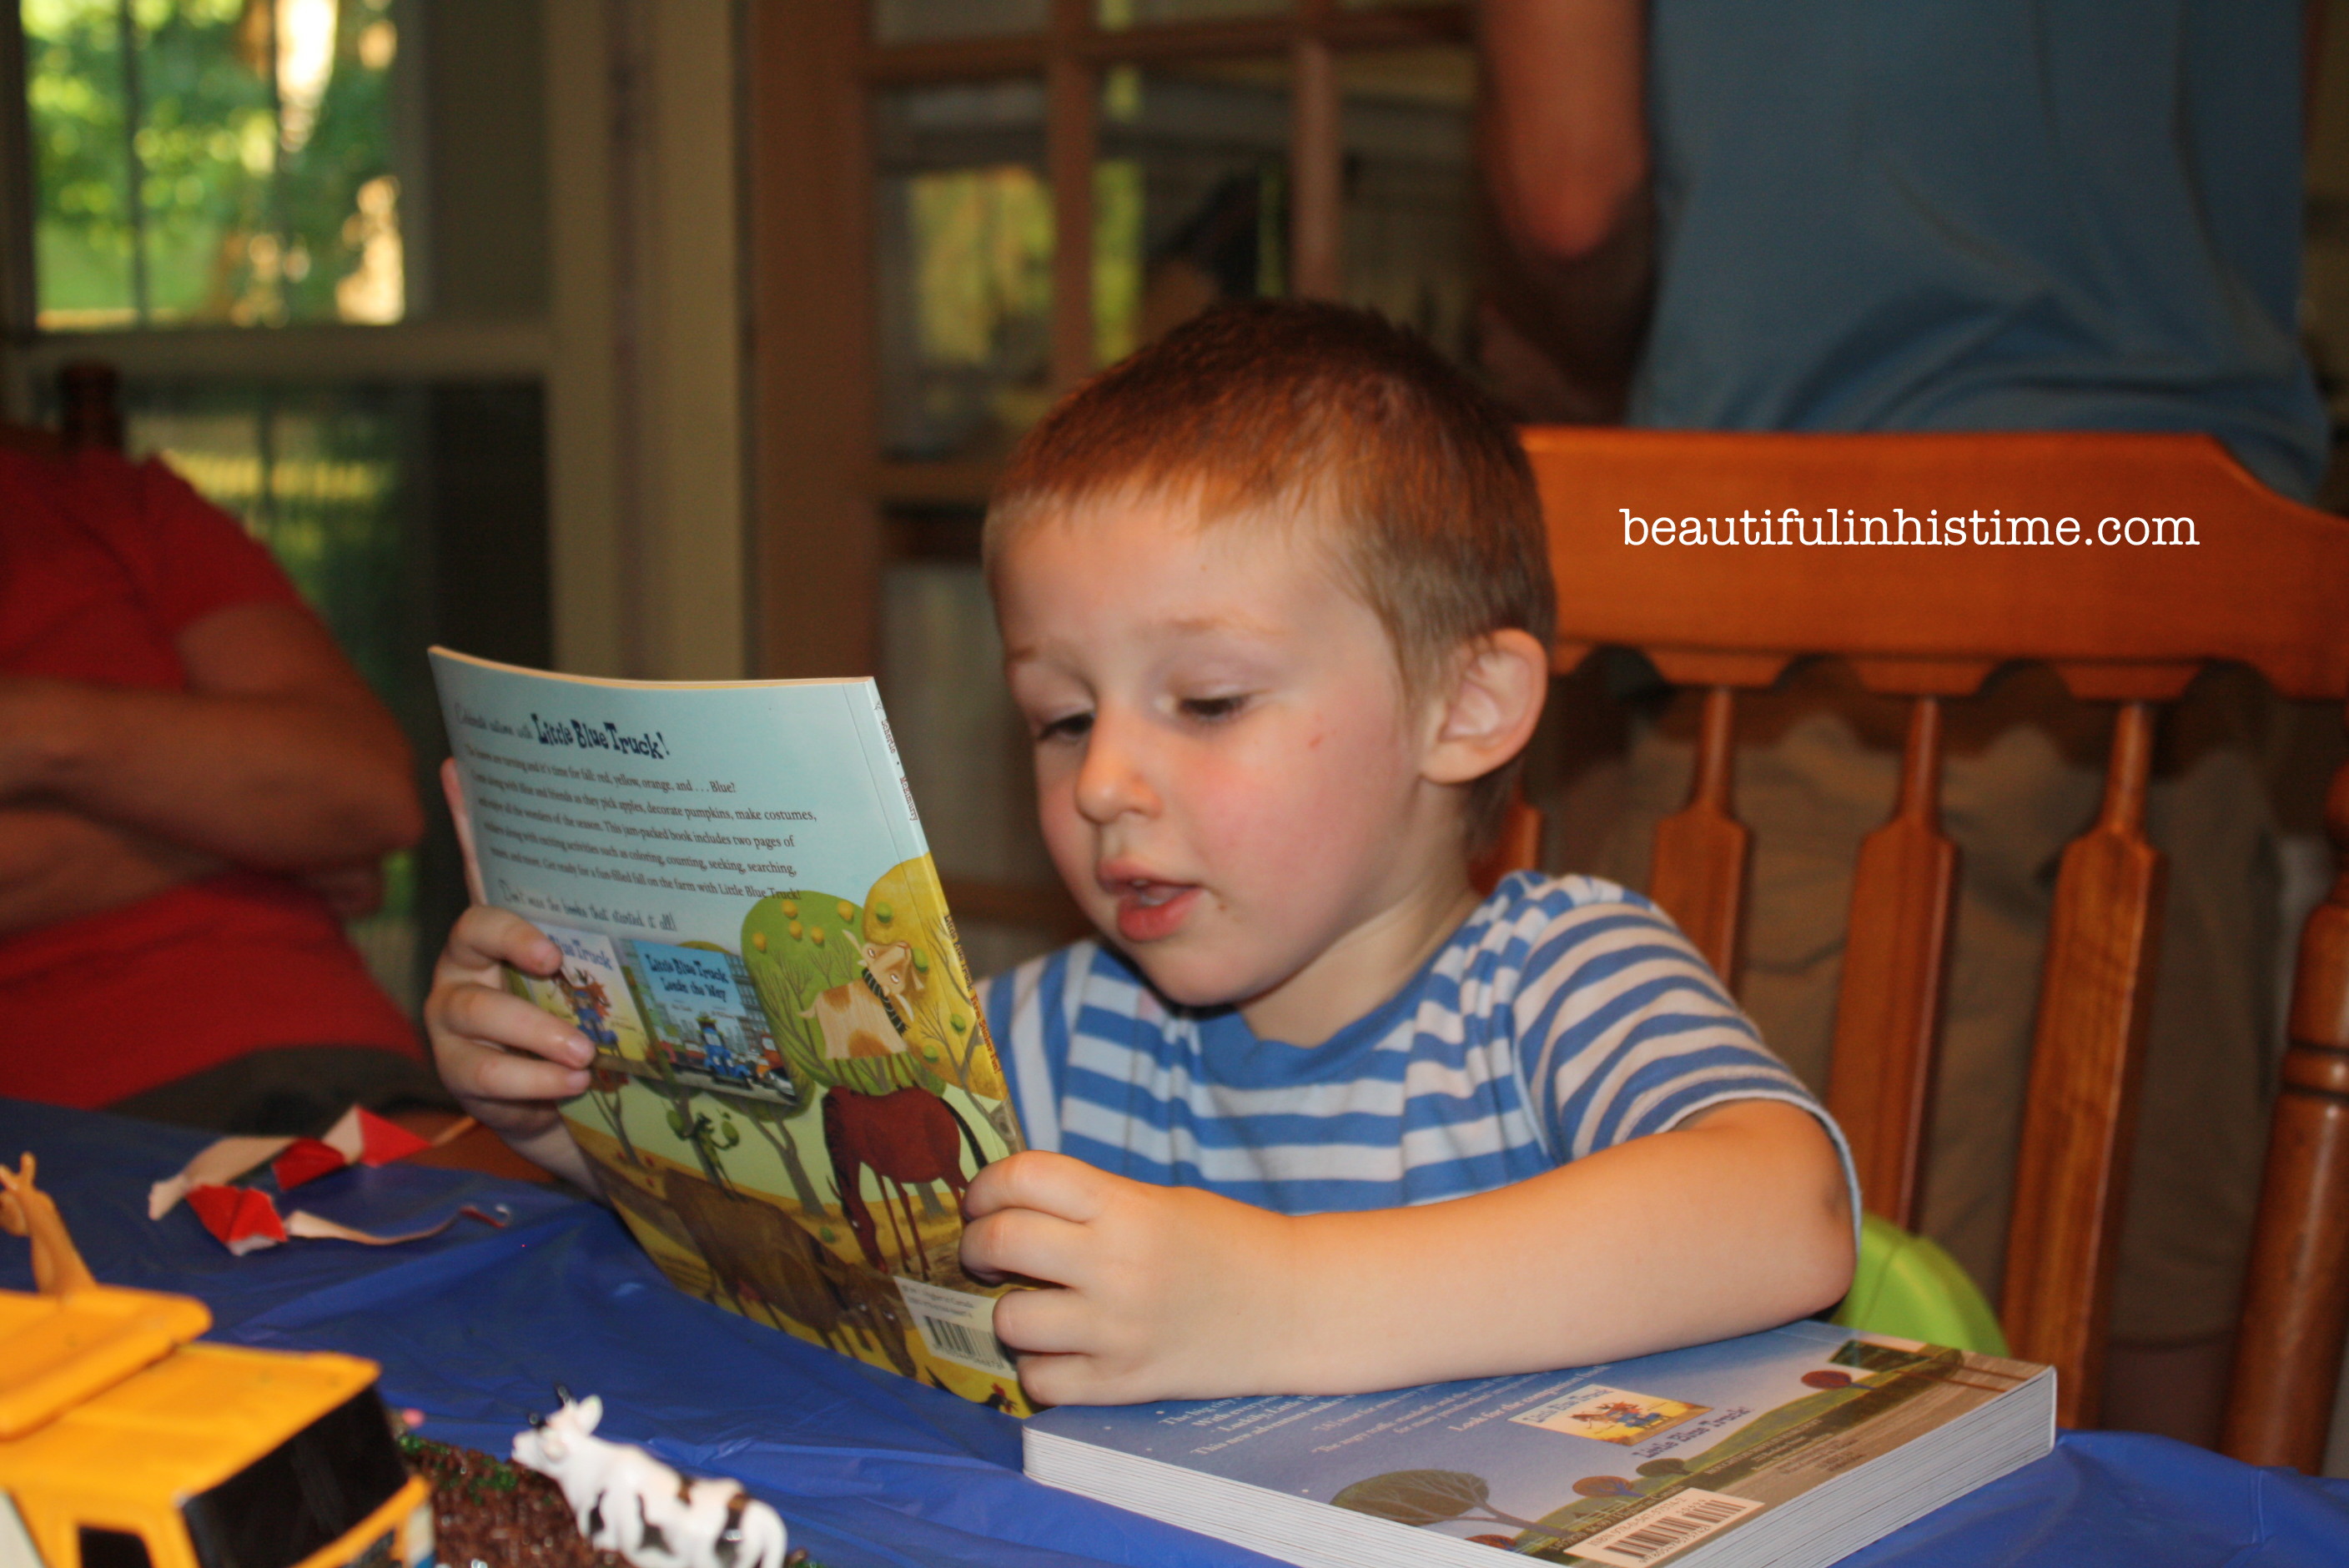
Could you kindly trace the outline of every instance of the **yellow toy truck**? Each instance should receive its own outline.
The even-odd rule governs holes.
[[[37,1295],[0,1290],[0,1568],[433,1568],[434,1516],[428,1483],[409,1474],[378,1393],[374,1364],[342,1355],[282,1353],[194,1342],[212,1322],[207,1307],[192,1298],[104,1286],[91,1279],[26,1156],[18,1172],[0,1164],[0,1229],[32,1238]]]

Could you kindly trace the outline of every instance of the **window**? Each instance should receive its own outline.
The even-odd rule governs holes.
[[[191,324],[277,325],[291,321],[398,322],[407,311],[399,166],[393,126],[400,30],[385,0],[24,0],[27,110],[34,152],[38,325],[55,331]]]
[[[1339,0],[873,0],[864,8],[782,0],[750,12],[752,271],[761,352],[758,420],[764,675],[834,675],[863,663],[877,671],[974,968],[985,974],[1081,928],[1034,831],[1025,738],[1000,688],[992,620],[977,566],[978,517],[997,468],[1013,442],[1062,389],[1217,299],[1300,294],[1372,304],[1467,361],[1472,337],[1469,132],[1474,72],[1467,5]]]
[[[151,1568],[151,1559],[144,1541],[132,1532],[82,1525],[78,1532],[78,1543],[81,1568]]]
[[[1050,400],[1053,210],[1044,171],[1044,90],[1037,77],[899,88],[876,95],[873,109],[874,222],[881,297],[878,330],[883,453],[891,458],[916,461],[999,456]]]
[[[320,1418],[241,1471],[181,1506],[201,1568],[290,1568],[356,1528],[406,1485],[407,1472],[380,1398],[370,1387]],[[146,1568],[141,1563],[92,1563],[85,1555],[85,1568]]]

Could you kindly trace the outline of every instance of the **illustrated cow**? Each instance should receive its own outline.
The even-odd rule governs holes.
[[[647,1191],[636,1182],[616,1174],[605,1173],[600,1183],[605,1196],[626,1215],[643,1222],[681,1248],[692,1251],[696,1243],[660,1191]],[[656,1171],[652,1179],[657,1183],[661,1179]]]
[[[603,1410],[598,1396],[577,1401],[558,1386],[561,1407],[550,1417],[533,1416],[531,1429],[516,1434],[512,1449],[512,1461],[554,1480],[571,1507],[583,1535],[595,1548],[616,1552],[638,1568],[783,1568],[788,1545],[786,1525],[771,1507],[752,1498],[732,1479],[688,1479],[639,1448],[595,1437]]]
[[[882,1057],[906,1052],[903,1007],[917,991],[910,944],[899,941],[884,944],[867,944],[862,948],[858,977],[819,993],[798,1016],[816,1022],[823,1041],[823,1057],[829,1061]]]
[[[858,1353],[851,1331],[861,1330],[901,1373],[912,1377],[916,1369],[905,1336],[908,1328],[893,1284],[872,1281],[839,1259],[802,1226],[769,1203],[727,1194],[703,1183],[683,1179],[664,1181],[666,1206],[713,1274],[713,1288],[726,1292],[747,1315],[754,1304],[780,1326],[786,1317],[812,1331],[828,1348]]]

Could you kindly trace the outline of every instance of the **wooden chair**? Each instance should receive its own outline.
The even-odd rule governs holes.
[[[1973,693],[1998,665],[2044,661],[2076,698],[2119,705],[2101,814],[2063,857],[2044,964],[2001,1315],[2016,1354],[2059,1367],[2064,1422],[2093,1420],[2161,910],[2162,857],[2143,833],[2157,704],[2177,697],[2206,662],[2240,660],[2288,696],[2349,702],[2349,522],[2279,499],[2205,436],[2070,434],[1806,436],[1548,428],[1526,432],[1557,566],[1560,676],[1603,645],[1640,650],[1671,680],[1707,691],[1690,802],[1657,828],[1651,891],[1723,975],[1733,975],[1749,846],[1730,784],[1736,693],[1769,686],[1800,655],[1839,655],[1868,689],[1912,700],[1897,808],[1859,851],[1837,1020],[1829,1104],[1851,1137],[1868,1209],[1912,1224],[1956,877],[1956,850],[1938,824],[1943,700]],[[2325,817],[2344,869],[2303,935],[2223,1448],[2250,1461],[2319,1468],[2349,1315],[2349,769],[2333,781]],[[2191,518],[2196,544],[1926,547],[1627,543],[1627,518],[1705,519],[1708,536],[1744,535],[1749,509],[1763,503],[1837,521],[1964,510],[1968,517],[2075,519],[2091,540],[2108,517],[2124,540],[2163,519]],[[1531,864],[1527,821],[1518,820],[1510,858]]]
[[[59,366],[57,377],[61,418],[57,429],[0,422],[0,448],[52,456],[93,446],[119,451],[124,448],[124,425],[119,404],[119,376],[111,366],[96,362],[76,361]]]

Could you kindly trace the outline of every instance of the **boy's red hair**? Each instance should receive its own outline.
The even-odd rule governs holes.
[[[1195,317],[1075,389],[1021,440],[996,490],[986,523],[986,552],[990,573],[1007,539],[1040,520],[1070,518],[1088,504],[1130,498],[1176,498],[1195,504],[1203,525],[1240,518],[1303,520],[1326,529],[1353,586],[1388,629],[1406,692],[1426,694],[1448,677],[1462,649],[1497,630],[1517,627],[1551,645],[1556,603],[1534,480],[1511,424],[1495,406],[1420,337],[1368,311],[1313,301],[1268,301],[1222,305]],[[1518,766],[1515,761],[1471,786],[1467,827],[1471,849],[1482,848],[1497,830]]]

